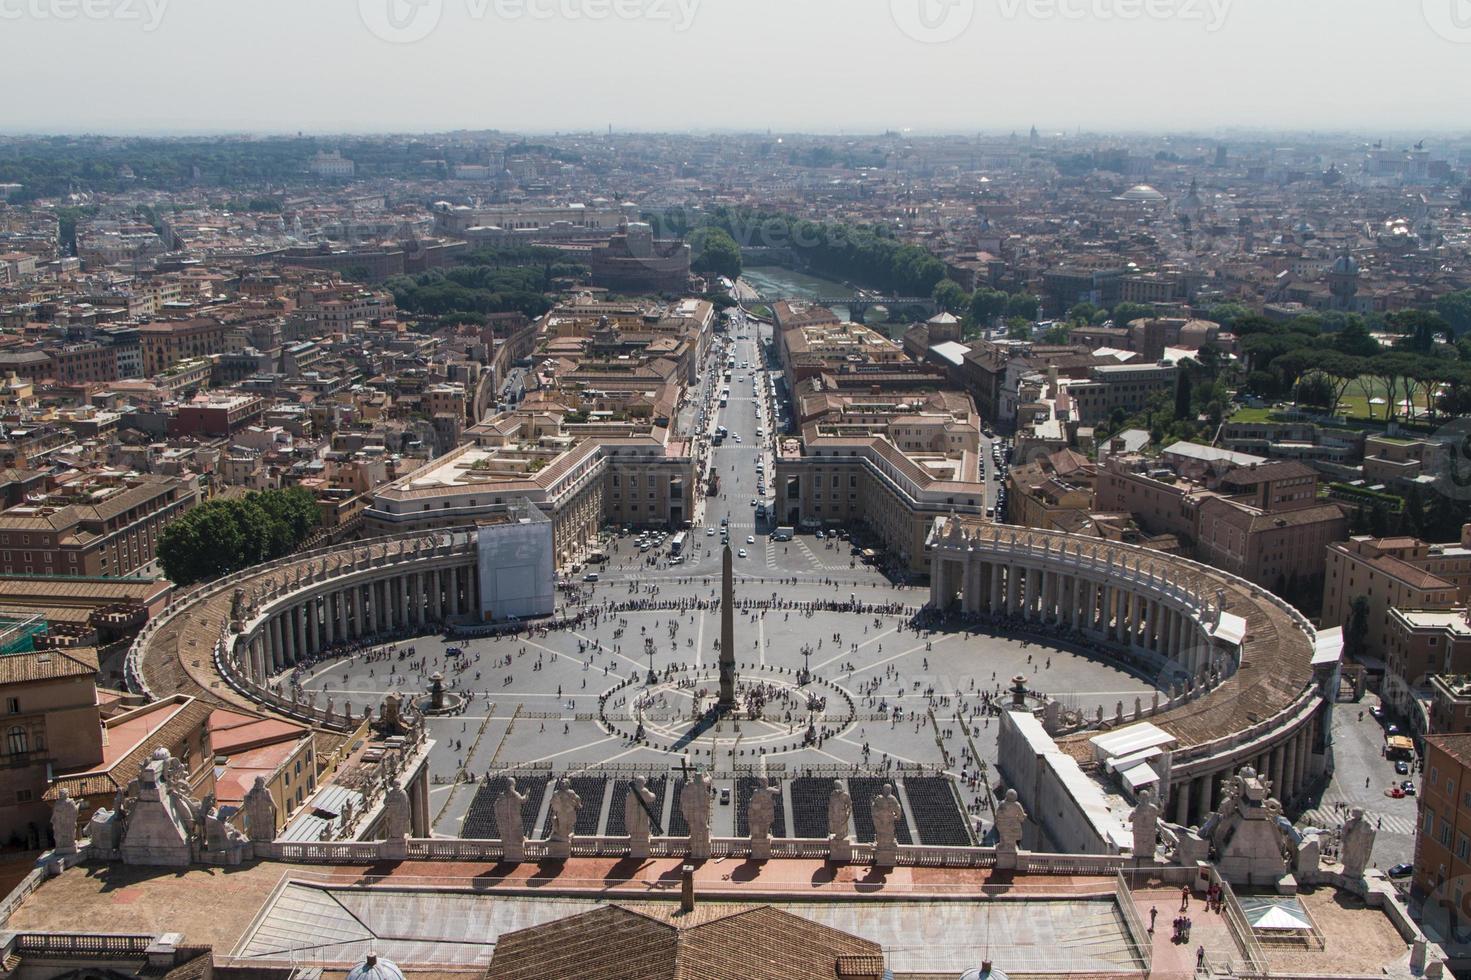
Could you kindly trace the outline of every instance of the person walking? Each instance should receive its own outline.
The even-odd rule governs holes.
[[[1179,911],[1183,913],[1187,911],[1189,907],[1190,890],[1188,886],[1182,886],[1181,895],[1181,899]]]

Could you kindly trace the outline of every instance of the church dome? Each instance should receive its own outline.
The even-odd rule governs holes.
[[[346,974],[346,980],[406,980],[405,974],[396,964],[373,953],[369,953],[365,958],[364,962],[356,966]]]
[[[1160,203],[1166,200],[1165,196],[1150,185],[1140,184],[1132,187],[1121,195],[1119,200],[1134,203]]]
[[[1331,274],[1338,275],[1359,275],[1359,266],[1356,260],[1349,254],[1346,253],[1341,255],[1336,259],[1331,268]]]

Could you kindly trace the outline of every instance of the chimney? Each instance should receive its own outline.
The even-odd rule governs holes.
[[[681,913],[686,914],[692,912],[694,908],[694,866],[690,864],[684,864],[681,869],[681,896],[680,901]]]

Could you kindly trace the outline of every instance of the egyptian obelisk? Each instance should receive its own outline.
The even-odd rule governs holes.
[[[722,567],[721,624],[721,645],[719,657],[720,691],[718,709],[723,712],[736,707],[735,687],[735,667],[733,610],[734,596],[732,552],[728,541],[723,550]]]

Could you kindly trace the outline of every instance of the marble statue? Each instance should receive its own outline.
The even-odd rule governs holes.
[[[828,830],[830,838],[845,841],[849,839],[849,819],[851,815],[851,797],[840,781],[835,780],[828,804]]]
[[[756,860],[768,860],[771,855],[772,824],[775,818],[775,805],[776,791],[772,789],[764,776],[760,778],[747,807],[747,811],[751,851],[751,859]]]
[[[560,843],[570,843],[574,834],[577,814],[582,805],[581,797],[572,789],[568,779],[564,776],[559,781],[550,801],[550,840]]]
[[[898,822],[902,815],[901,806],[890,784],[885,784],[881,793],[872,800],[872,819],[875,829],[875,846],[877,863],[886,867],[891,867],[897,863],[898,844],[897,835]]]
[[[1341,860],[1344,875],[1351,880],[1361,878],[1369,865],[1376,834],[1375,825],[1365,816],[1364,809],[1355,807],[1351,810],[1349,819],[1343,824],[1341,832]]]
[[[411,831],[410,801],[406,793],[399,784],[398,779],[393,779],[384,797],[384,822],[386,839],[392,842],[401,841],[408,837]]]
[[[1021,843],[1024,824],[1027,818],[1026,810],[1019,801],[1016,789],[1008,789],[1002,803],[997,806],[995,816],[995,824],[998,840],[998,850],[1008,851],[1013,853],[1017,851]]]
[[[647,788],[645,776],[635,776],[624,801],[625,813],[625,825],[630,838],[630,856],[637,858],[646,858],[649,854],[649,840],[654,819],[655,794]]]
[[[1133,831],[1133,856],[1140,860],[1153,859],[1155,852],[1160,808],[1154,801],[1154,795],[1151,790],[1145,789],[1140,792],[1138,802],[1130,817]]]
[[[512,848],[521,853],[525,838],[522,809],[528,798],[528,794],[521,792],[513,778],[508,778],[506,789],[496,798],[494,809],[499,834],[506,848]]]
[[[690,854],[694,857],[708,857],[710,840],[710,778],[700,772],[687,779],[680,793],[681,812],[689,828]]]
[[[252,787],[246,794],[243,801],[244,816],[248,838],[254,842],[268,842],[274,839],[276,831],[277,807],[266,784],[265,776],[257,776]]]
[[[59,854],[76,854],[77,826],[79,808],[75,801],[71,799],[68,790],[64,787],[59,790],[58,797],[52,808],[51,823],[54,840],[54,851]]]

